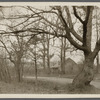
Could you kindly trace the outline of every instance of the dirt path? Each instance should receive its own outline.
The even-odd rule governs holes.
[[[49,81],[53,82],[57,82],[61,84],[71,83],[73,79],[66,78],[52,77],[38,77],[38,80]],[[92,80],[91,85],[94,85],[96,88],[100,89],[100,82],[98,81],[93,81]],[[35,79],[35,77],[24,77],[30,79]]]

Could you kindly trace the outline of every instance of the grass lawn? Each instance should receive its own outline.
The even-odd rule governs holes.
[[[64,85],[52,82],[42,81],[38,80],[37,85],[36,85],[34,80],[22,80],[24,81],[19,83],[17,82],[6,83],[4,82],[0,82],[0,94],[81,94],[79,93],[84,94],[99,94],[100,92],[100,90],[95,88],[96,87],[90,86],[83,89],[74,89],[71,84],[68,84]]]

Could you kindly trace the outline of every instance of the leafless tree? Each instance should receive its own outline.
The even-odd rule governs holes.
[[[82,86],[89,85],[90,83],[93,79],[94,73],[93,68],[93,64],[94,60],[100,49],[100,40],[97,41],[95,47],[93,51],[92,51],[91,47],[92,27],[92,21],[93,11],[94,7],[92,6],[83,6],[77,7],[79,6],[73,6],[72,8],[74,17],[77,19],[79,24],[81,24],[82,28],[82,34],[77,33],[77,32],[74,26],[73,25],[75,24],[73,24],[71,12],[67,6],[62,7],[60,6],[55,6],[49,11],[43,11],[41,10],[40,12],[36,13],[36,12],[32,7],[28,7],[34,14],[38,15],[38,17],[42,18],[46,23],[47,21],[48,28],[49,26],[54,27],[56,27],[57,29],[64,30],[62,31],[66,33],[64,34],[58,32],[60,31],[55,30],[55,28],[50,32],[48,30],[44,30],[40,27],[36,28],[33,29],[36,30],[41,33],[43,32],[47,34],[54,35],[58,37],[63,37],[67,38],[72,45],[78,49],[83,51],[85,59],[83,68],[81,72],[75,77],[73,81],[73,85],[77,86],[81,85]],[[44,16],[43,15],[42,17],[43,13],[49,13],[53,15],[54,13],[56,17],[59,18],[59,22],[61,22],[57,25],[49,20]],[[42,13],[42,15],[41,16],[41,11]],[[76,41],[77,39],[78,41],[78,42]],[[82,14],[83,12],[83,16]]]

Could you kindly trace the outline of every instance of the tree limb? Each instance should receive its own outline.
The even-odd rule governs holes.
[[[73,8],[74,14],[77,19],[79,19],[79,21],[83,24],[84,21],[81,19],[77,13],[76,8],[74,5]]]
[[[9,54],[9,58],[12,63],[14,63],[16,62],[12,59],[11,54],[5,44],[1,39],[0,41],[3,45],[8,54]]]
[[[96,45],[94,51],[92,53],[93,56],[91,57],[95,58],[100,50],[100,38],[96,43]]]
[[[67,14],[69,26],[70,27],[70,31],[75,37],[77,39],[81,42],[83,42],[83,39],[79,36],[81,35],[78,35],[75,31],[73,27],[73,25],[71,17],[69,10],[67,6],[65,6],[65,10]]]
[[[85,49],[86,51],[86,48],[80,45],[72,38],[70,34],[70,30],[62,14],[61,9],[59,6],[58,9],[57,9],[59,13],[59,15],[61,19],[61,21],[64,26],[66,31],[66,35],[65,36],[73,46],[79,49],[84,51]]]

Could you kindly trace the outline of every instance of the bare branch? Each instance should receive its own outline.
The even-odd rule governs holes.
[[[9,57],[10,61],[14,63],[14,61],[11,56],[11,54],[5,44],[1,39],[0,41],[3,45],[5,49],[9,55]]]
[[[84,22],[87,24],[88,22],[90,11],[91,7],[89,6],[87,6],[87,8],[86,17]]]
[[[81,19],[77,13],[76,8],[74,5],[73,8],[74,14],[77,19],[79,19],[79,21],[83,24],[84,21]]]
[[[100,38],[96,43],[96,45],[94,51],[92,52],[93,54],[93,58],[95,58],[100,50]]]
[[[80,45],[72,38],[70,34],[70,30],[63,16],[61,11],[61,7],[57,7],[57,9],[59,13],[59,15],[64,26],[66,31],[66,35],[65,36],[69,41],[72,45],[79,49],[84,51],[85,49],[86,51],[86,48]]]
[[[45,21],[51,25],[55,26],[53,27],[58,27],[59,29],[64,30],[63,27],[59,27],[58,25],[51,22],[43,16],[39,14],[41,13],[40,12],[38,13],[37,13],[32,9],[30,9],[32,8],[28,6],[28,7],[31,11],[37,15]],[[57,14],[57,16],[59,15],[55,12],[48,11],[48,13],[53,13]],[[45,14],[47,12],[45,11],[44,11]],[[42,13],[43,15],[43,11]]]
[[[83,42],[83,39],[79,36],[81,35],[78,35],[75,31],[73,27],[73,25],[71,17],[69,10],[67,6],[65,6],[65,10],[67,14],[68,18],[69,28],[70,26],[70,31],[75,37],[77,39],[81,42]]]

